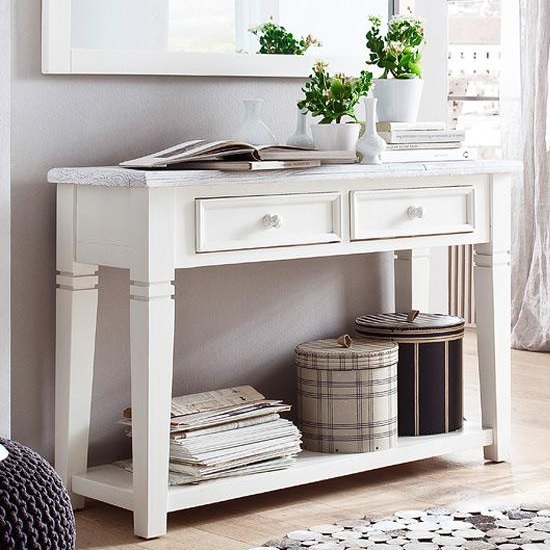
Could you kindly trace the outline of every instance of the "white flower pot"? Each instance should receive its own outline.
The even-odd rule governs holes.
[[[378,99],[377,113],[379,121],[402,122],[415,122],[417,118],[423,87],[423,79],[374,79],[373,96]]]
[[[343,123],[339,124],[312,124],[311,128],[313,139],[314,147],[321,150],[344,151],[355,151],[356,144],[358,140],[360,128],[360,123]]]

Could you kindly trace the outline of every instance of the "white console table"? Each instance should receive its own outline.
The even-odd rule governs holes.
[[[81,507],[86,496],[133,511],[135,534],[148,539],[165,533],[168,512],[430,457],[471,447],[484,447],[487,460],[506,461],[510,451],[510,175],[521,168],[518,162],[469,161],[456,163],[422,163],[375,166],[326,166],[309,170],[244,173],[209,171],[144,171],[115,168],[59,168],[49,172],[49,181],[57,184],[57,327],[56,358],[56,468],[71,491],[75,507]],[[331,455],[303,452],[295,466],[288,470],[212,481],[194,486],[168,487],[169,425],[173,362],[175,269],[397,250],[396,309],[410,309],[417,289],[422,286],[422,264],[418,273],[413,249],[459,244],[475,244],[475,276],[482,411],[482,426],[467,425],[457,433],[400,439],[397,447],[386,451],[346,455]],[[133,475],[111,464],[87,469],[87,463],[98,295],[97,274],[99,265],[130,269],[131,404],[133,411]]]

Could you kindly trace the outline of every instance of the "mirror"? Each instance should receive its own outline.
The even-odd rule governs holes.
[[[272,76],[303,77],[308,75],[314,62],[321,59],[330,63],[331,72],[340,71],[355,75],[363,68],[366,57],[365,38],[369,15],[377,15],[386,20],[394,0],[236,0],[43,0],[43,73],[212,75],[221,76]],[[260,45],[257,36],[250,30],[270,21],[282,26],[299,39],[310,34],[322,43],[308,48],[304,55],[259,54]]]

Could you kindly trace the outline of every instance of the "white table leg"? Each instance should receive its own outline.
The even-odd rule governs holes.
[[[397,312],[406,312],[412,309],[416,309],[425,312],[429,312],[430,278],[430,250],[425,248],[420,249],[397,251],[395,257],[394,271],[395,275],[395,306]]]
[[[166,528],[169,446],[169,426],[172,379],[174,324],[174,313],[173,286],[170,282],[148,283],[134,281],[131,287],[130,318],[131,346],[132,422],[132,442],[134,478],[134,519],[135,533],[145,539],[165,534]]]
[[[57,195],[57,272],[56,313],[55,454],[55,468],[70,491],[72,475],[86,471],[91,407],[98,297],[97,284],[97,266],[81,264],[74,261],[75,243],[74,210],[76,190],[73,186],[59,185]],[[71,493],[74,508],[83,508],[84,498]]]
[[[167,516],[169,448],[169,428],[172,381],[175,302],[173,281],[175,277],[173,252],[174,226],[174,202],[171,189],[137,189],[131,191],[130,204],[133,218],[136,222],[132,232],[132,265],[130,271],[130,328],[131,350],[132,424],[133,485],[134,505],[134,528],[136,535],[147,539],[166,534]]]
[[[511,448],[511,338],[510,229],[510,176],[498,176],[499,181],[492,185],[490,207],[492,213],[491,242],[475,246],[474,273],[477,332],[481,400],[482,426],[493,429],[493,444],[484,449],[485,458],[496,462],[509,460]]]

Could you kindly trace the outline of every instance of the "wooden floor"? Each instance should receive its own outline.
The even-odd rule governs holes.
[[[398,509],[436,505],[454,505],[462,502],[491,503],[506,501],[550,502],[550,354],[513,351],[513,455],[511,463],[484,464],[481,451],[475,450],[366,473],[187,511],[169,514],[168,535],[157,540],[145,541],[135,538],[132,532],[132,517],[129,512],[91,501],[86,509],[77,513],[78,549],[223,550],[244,550],[294,529],[344,518],[358,518],[364,515],[388,513]],[[465,343],[465,412],[468,419],[479,418],[479,401],[477,389],[477,359],[475,353],[475,334],[468,333]]]

